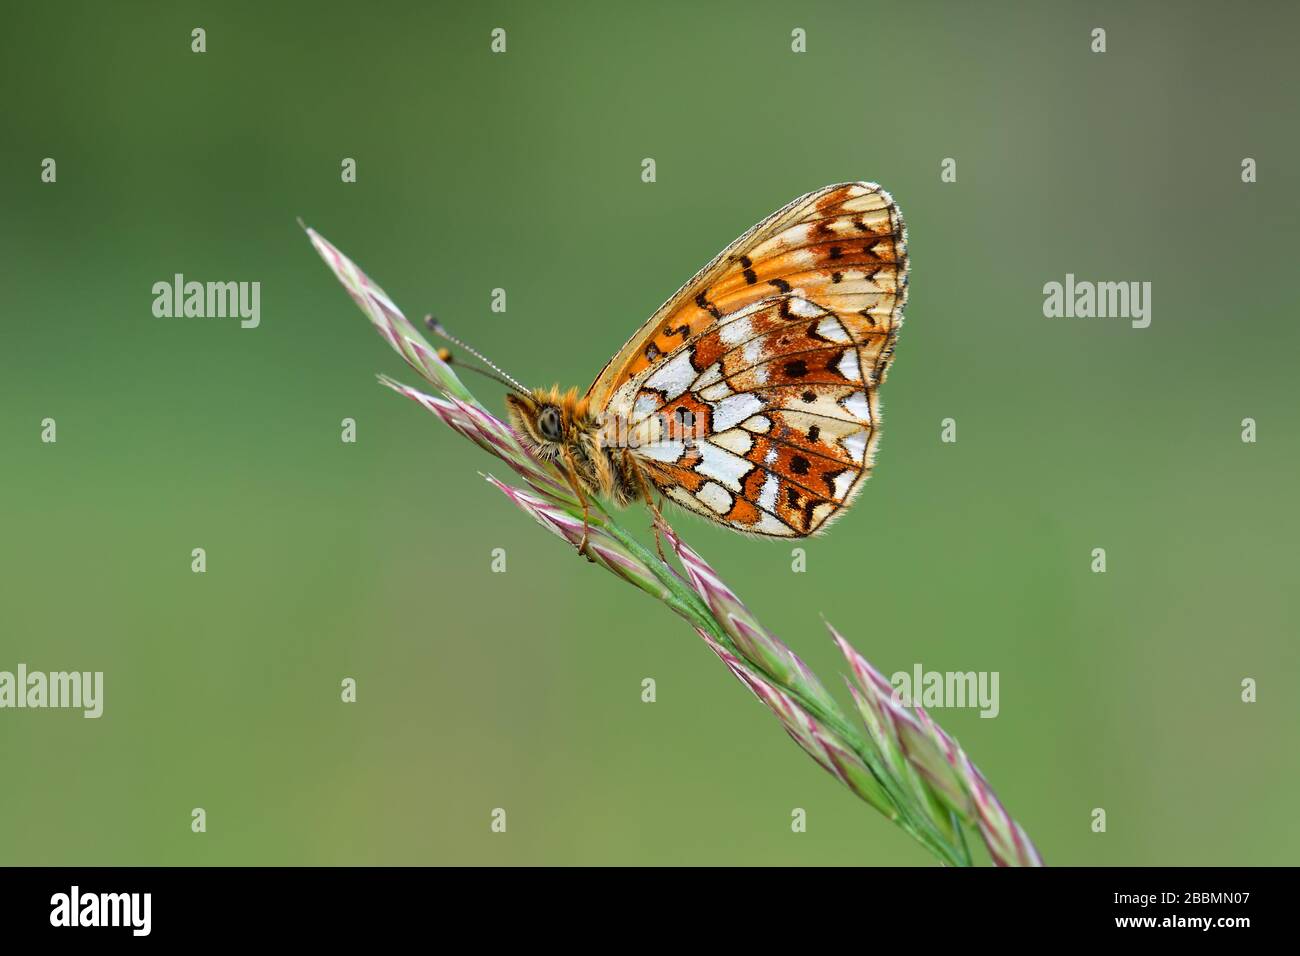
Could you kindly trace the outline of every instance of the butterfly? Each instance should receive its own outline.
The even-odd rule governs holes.
[[[742,234],[662,305],[609,361],[586,392],[524,388],[503,373],[510,422],[525,447],[564,476],[589,517],[589,495],[599,495],[622,507],[641,498],[658,517],[651,490],[689,511],[742,533],[779,538],[799,538],[819,533],[851,503],[869,476],[880,431],[879,390],[892,361],[907,294],[908,270],[905,226],[897,204],[880,185],[859,182],[827,186],[793,200]]]

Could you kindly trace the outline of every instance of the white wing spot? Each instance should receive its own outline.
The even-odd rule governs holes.
[[[758,506],[767,512],[775,512],[776,499],[779,487],[779,480],[775,475],[768,473],[758,498]]]
[[[841,402],[841,407],[856,419],[863,421],[871,421],[871,415],[870,406],[865,392],[859,391],[852,394]]]
[[[816,326],[816,334],[825,339],[838,343],[848,344],[851,340],[847,332],[834,315],[828,315]]]
[[[729,321],[719,327],[719,334],[720,341],[729,346],[733,346],[749,338],[752,333],[752,324],[748,318],[739,318]]]
[[[756,524],[752,526],[752,530],[760,533],[786,537],[793,536],[795,532],[771,514],[764,513]]]
[[[692,390],[699,390],[720,381],[722,377],[721,362],[716,362],[710,366],[693,381],[691,386]]]
[[[695,466],[695,471],[700,474],[715,479],[737,493],[741,490],[740,480],[753,469],[754,465],[747,460],[736,455],[729,451],[706,440],[698,442],[696,446],[702,457],[702,461]]]
[[[753,447],[754,438],[747,432],[740,429],[732,429],[727,431],[709,436],[708,441],[738,455],[744,455]]]
[[[847,436],[840,441],[854,462],[863,463],[868,434],[866,429]]]
[[[860,381],[861,377],[857,349],[846,349],[837,363],[837,369],[844,378],[851,381]]]
[[[805,318],[811,318],[826,314],[826,310],[822,309],[814,303],[804,298],[796,296],[791,299],[790,304],[790,310],[794,315]]]
[[[763,402],[750,392],[727,396],[720,401],[710,403],[713,408],[713,419],[712,424],[715,431],[724,431],[763,409]]]
[[[729,384],[725,381],[720,381],[703,388],[698,391],[699,396],[706,401],[711,402],[719,402],[732,394],[732,390]]]
[[[646,387],[662,392],[669,401],[674,400],[687,390],[698,374],[691,363],[692,349],[685,349],[678,352],[673,358],[657,368],[653,375],[645,380]]]
[[[647,444],[633,450],[637,456],[667,463],[675,463],[681,459],[685,450],[685,443],[681,441],[666,441]]]
[[[633,411],[632,421],[639,421],[652,415],[661,407],[661,400],[658,395],[642,393],[637,396]]]
[[[695,496],[704,504],[719,515],[725,514],[732,508],[732,496],[726,489],[714,482],[708,482],[701,487]]]

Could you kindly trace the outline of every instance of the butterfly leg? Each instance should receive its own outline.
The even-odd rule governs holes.
[[[566,448],[564,452],[565,472],[566,479],[574,491],[583,510],[583,534],[578,549],[578,553],[594,563],[595,559],[591,555],[588,548],[590,512],[589,503],[581,483],[578,478],[577,471],[570,454]]]
[[[630,468],[636,476],[647,506],[650,510],[655,519],[652,523],[652,527],[655,537],[656,550],[661,561],[667,562],[661,543],[660,523],[664,520],[660,510],[655,504],[643,471],[631,458],[629,453],[625,450],[624,455],[625,466]]]

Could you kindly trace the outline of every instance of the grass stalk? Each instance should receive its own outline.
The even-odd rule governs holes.
[[[851,719],[802,660],[777,637],[764,628],[710,565],[663,522],[658,525],[683,569],[679,571],[627,533],[598,501],[586,529],[593,562],[660,601],[690,624],[730,671],[773,712],[789,735],[809,756],[857,796],[899,826],[947,866],[973,865],[965,830],[978,831],[992,861],[999,866],[1042,866],[1042,859],[1022,827],[1008,813],[964,751],[920,706],[903,706],[890,683],[828,623],[829,633],[848,664],[847,685],[861,725]],[[564,481],[526,451],[507,425],[483,407],[387,295],[353,263],[314,230],[305,229],[314,247],[383,338],[439,395],[431,395],[381,374],[380,383],[416,402],[515,472],[526,487],[483,476],[516,506],[576,549],[584,530],[581,507]]]

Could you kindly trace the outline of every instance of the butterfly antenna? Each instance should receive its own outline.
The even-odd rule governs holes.
[[[432,332],[445,339],[476,358],[487,366],[487,370],[463,363],[458,363],[462,367],[482,374],[526,396],[530,395],[529,391],[479,352],[450,334],[433,315],[426,315],[424,324]],[[451,357],[449,353],[443,357],[445,361],[450,361]]]

